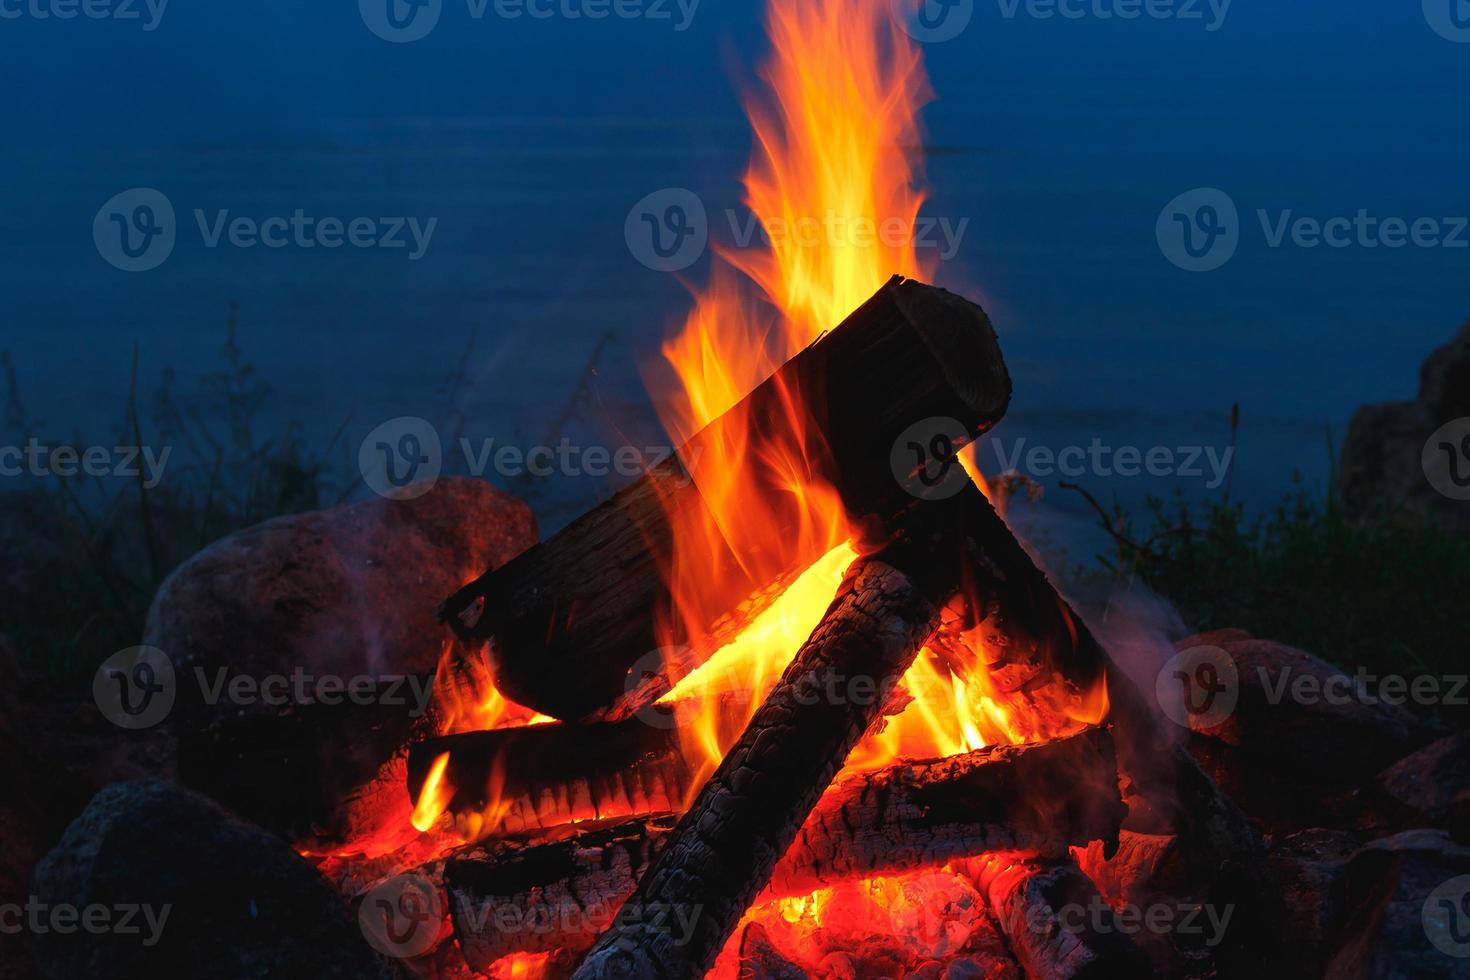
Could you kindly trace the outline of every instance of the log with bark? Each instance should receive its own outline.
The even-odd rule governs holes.
[[[972,863],[971,876],[981,884],[992,913],[1029,980],[1139,980],[1155,975],[1151,964],[1116,923],[1113,912],[1086,875],[1070,862],[1000,866],[994,860],[980,859]]]
[[[696,773],[686,759],[681,728],[700,704],[650,707],[635,718],[620,722],[585,725],[545,724],[455,735],[420,742],[409,751],[407,787],[416,805],[430,771],[444,753],[450,756],[441,784],[452,789],[445,808],[450,815],[488,814],[494,822],[481,825],[482,834],[522,834],[579,821],[613,819],[682,809]],[[748,714],[748,701],[733,697],[719,700],[711,709],[738,720]]]
[[[834,487],[856,527],[888,520],[913,502],[912,487],[894,475],[894,445],[915,426],[938,419],[960,444],[990,429],[1004,414],[1012,390],[992,327],[981,308],[937,288],[897,276],[839,326],[785,364],[736,407],[692,438],[677,454],[555,536],[461,590],[444,604],[440,617],[467,638],[493,641],[498,686],[508,698],[559,719],[620,719],[662,696],[672,684],[732,637],[822,554],[793,553],[778,560],[785,566],[754,581],[749,569],[769,566],[728,547],[702,557],[711,570],[697,610],[673,611],[667,583],[675,526],[700,520],[707,507],[699,491],[701,459],[727,466],[710,447],[727,445],[749,429],[761,433],[763,455],[789,447],[812,466],[814,481]],[[775,506],[769,525],[796,541],[805,506],[793,498]],[[674,634],[661,633],[660,624],[672,624]]]
[[[941,865],[952,859],[1000,851],[1061,858],[1070,846],[1117,839],[1122,812],[1111,740],[1106,730],[1094,729],[1041,745],[988,748],[940,761],[900,763],[879,771],[844,774],[822,798],[778,863],[759,901],[803,894],[852,876],[902,872]],[[555,949],[586,949],[612,921],[671,834],[677,817],[661,815],[588,830],[554,843],[533,844],[504,841],[462,849],[447,864],[445,875],[458,938],[471,965],[482,971],[507,954]]]
[[[452,789],[444,807],[451,818],[481,814],[478,836],[532,834],[575,822],[612,820],[682,810],[703,764],[702,751],[691,765],[689,751],[698,740],[688,730],[700,721],[711,722],[717,732],[738,732],[752,712],[752,693],[732,692],[645,708],[636,718],[621,722],[585,725],[545,724],[467,733],[423,740],[407,749],[406,780],[410,802],[417,805],[430,772],[443,753],[450,756],[440,785]],[[900,714],[912,699],[899,690],[883,708],[885,716]],[[405,779],[400,765],[396,785],[400,799]]]

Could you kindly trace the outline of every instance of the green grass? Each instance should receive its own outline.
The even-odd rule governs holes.
[[[1385,514],[1361,521],[1348,520],[1332,494],[1321,500],[1298,492],[1269,513],[1249,517],[1242,507],[1219,501],[1195,506],[1151,500],[1143,516],[1114,515],[1115,568],[1130,570],[1175,605],[1187,623],[1202,630],[1234,627],[1305,649],[1351,671],[1465,673],[1469,642],[1464,622],[1470,589],[1470,539],[1434,527],[1406,514]]]
[[[7,559],[0,596],[0,628],[15,644],[25,667],[55,681],[66,682],[89,675],[104,656],[140,642],[149,605],[164,578],[191,554],[230,532],[279,515],[312,509],[330,502],[327,454],[305,451],[293,425],[268,440],[257,438],[257,415],[270,394],[236,344],[236,311],[233,304],[217,370],[204,378],[196,390],[181,393],[169,373],[147,406],[138,396],[136,351],[130,394],[112,434],[101,438],[45,438],[43,423],[29,416],[9,353],[0,354],[0,378],[5,382],[2,443],[22,445],[33,436],[48,446],[129,445],[172,449],[166,481],[150,489],[142,481],[115,477],[30,480],[6,492],[0,503],[0,542]]]

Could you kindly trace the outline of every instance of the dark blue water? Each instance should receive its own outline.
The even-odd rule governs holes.
[[[276,391],[263,425],[297,419],[321,442],[347,421],[345,466],[368,429],[398,414],[439,418],[457,409],[469,434],[503,442],[538,438],[572,393],[600,336],[614,332],[576,424],[584,439],[648,441],[653,428],[639,368],[688,306],[681,279],[640,266],[623,240],[632,203],[662,187],[688,187],[704,198],[720,235],[751,140],[731,77],[748,74],[764,51],[760,3],[704,0],[683,32],[671,20],[472,17],[463,0],[446,0],[438,27],[417,43],[389,44],[368,30],[355,3],[168,4],[153,31],[137,20],[38,19],[29,0],[19,18],[0,18],[0,80],[7,93],[0,164],[6,234],[0,240],[4,348],[13,352],[30,412],[58,433],[111,431],[128,393],[128,360],[137,344],[145,390],[172,367],[183,385],[214,366],[229,301],[240,303],[240,343]],[[1235,494],[1264,503],[1290,488],[1293,474],[1324,481],[1331,444],[1359,404],[1412,395],[1419,361],[1470,316],[1470,247],[1271,247],[1255,213],[1442,220],[1470,214],[1470,46],[1439,35],[1416,3],[1237,0],[1216,30],[1205,20],[1037,19],[988,0],[960,38],[925,48],[937,99],[927,110],[929,215],[969,224],[939,281],[983,300],[1001,332],[1018,394],[1003,436],[1058,450],[1099,440],[1111,447],[1226,447],[1231,404],[1243,410]],[[192,213],[209,215],[438,219],[422,259],[405,249],[207,246]],[[112,195],[136,186],[160,190],[177,210],[178,242],[161,267],[131,274],[108,265],[93,242],[93,218]],[[1240,248],[1223,269],[1186,273],[1164,257],[1154,226],[1170,199],[1200,186],[1224,189],[1240,210]],[[1092,472],[1083,478],[1100,496],[1215,492],[1203,478],[1124,480]],[[455,407],[440,390],[474,331],[476,342]],[[707,259],[686,273],[701,282]]]

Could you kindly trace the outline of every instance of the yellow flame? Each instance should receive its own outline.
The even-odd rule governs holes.
[[[411,823],[419,832],[427,832],[437,824],[453,796],[453,788],[447,785],[444,776],[450,760],[450,753],[444,752],[436,758],[427,775],[412,815]]]

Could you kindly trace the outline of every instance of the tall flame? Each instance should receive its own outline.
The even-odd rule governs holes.
[[[913,227],[922,202],[919,111],[931,95],[918,48],[898,23],[887,0],[806,0],[772,3],[768,20],[774,53],[761,72],[766,88],[745,100],[757,141],[745,180],[746,202],[766,232],[765,249],[719,248],[710,286],[698,295],[682,331],[665,344],[663,354],[680,381],[680,393],[661,407],[668,428],[685,440],[719,418],[718,435],[691,466],[709,513],[670,512],[676,548],[668,571],[676,619],[661,631],[667,640],[699,636],[712,576],[742,574],[750,595],[771,587],[786,567],[808,567],[754,622],[664,697],[665,702],[706,699],[686,733],[685,752],[709,769],[717,765],[748,719],[715,710],[712,695],[740,691],[753,712],[823,614],[854,556],[849,525],[837,493],[813,475],[812,461],[825,447],[807,443],[813,431],[800,391],[781,390],[786,417],[779,429],[739,416],[741,399],[796,353],[841,321],[896,273],[929,278],[934,270],[917,252]],[[849,766],[877,767],[900,757],[942,757],[993,744],[1043,737],[1042,717],[1022,719],[990,681],[977,631],[951,640],[943,657],[925,649],[906,678],[895,716],[853,753]],[[1090,706],[1066,704],[1056,718],[1063,722],[1095,713]],[[739,571],[720,566],[715,556],[734,553]]]

